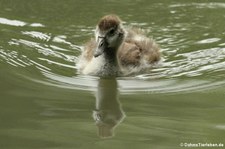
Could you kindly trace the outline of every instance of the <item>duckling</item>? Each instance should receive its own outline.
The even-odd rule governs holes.
[[[148,68],[160,60],[160,49],[153,39],[147,38],[146,36],[140,29],[130,28],[125,29],[122,24],[121,19],[116,15],[106,15],[100,19],[96,27],[95,34],[95,39],[92,39],[87,43],[85,45],[81,55],[79,58],[78,67],[78,71],[82,74],[94,75],[99,76],[115,76],[126,75],[134,72],[135,71],[139,71],[143,69]]]

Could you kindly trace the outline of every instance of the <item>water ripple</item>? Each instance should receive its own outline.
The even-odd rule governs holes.
[[[151,93],[168,93],[191,92],[198,90],[210,89],[215,87],[224,85],[225,82],[220,79],[225,70],[225,46],[222,39],[224,34],[219,36],[215,33],[210,33],[211,25],[202,25],[201,22],[205,22],[200,14],[191,23],[183,22],[182,18],[188,15],[184,13],[179,13],[179,9],[170,10],[171,17],[178,21],[159,26],[153,22],[150,29],[149,24],[145,22],[139,23],[128,23],[137,26],[141,26],[146,29],[149,36],[155,31],[156,40],[162,47],[162,64],[158,67],[154,68],[149,72],[128,77],[118,77],[119,89],[122,94],[140,92]],[[0,51],[0,60],[4,61],[10,65],[23,69],[37,69],[42,76],[39,79],[23,75],[30,80],[47,85],[56,86],[62,88],[66,88],[92,91],[96,91],[99,77],[81,76],[76,73],[76,61],[82,49],[82,44],[93,35],[93,27],[81,25],[76,26],[72,25],[65,29],[65,31],[73,32],[70,34],[61,34],[45,32],[46,26],[39,23],[28,23],[17,20],[12,20],[4,18],[0,18],[0,24],[14,26],[19,32],[15,31],[1,30],[9,37],[2,40]],[[170,9],[178,7],[193,6],[206,7],[205,3],[192,3],[183,5],[170,5]],[[218,7],[218,3],[210,3],[210,7]],[[202,28],[202,35],[194,32]],[[32,27],[32,29],[28,29],[20,28],[23,26]],[[37,29],[33,27],[42,27]]]
[[[17,20],[13,20],[5,18],[1,18],[0,16],[0,24],[9,25],[11,26],[22,27],[27,25],[33,27],[44,27],[44,25],[40,23],[30,23],[32,24],[28,23],[24,22],[25,21]]]
[[[118,78],[117,80],[119,84],[119,89],[121,94],[135,94],[138,92],[142,92],[151,94],[160,93],[171,93],[190,92],[201,91],[215,88],[219,86],[225,85],[225,81],[221,81],[219,82],[203,80],[191,79],[185,80],[173,79],[153,80],[149,81],[137,79],[131,77],[129,78]],[[61,88],[75,89],[77,90],[96,91],[97,89],[98,81],[99,77],[85,76],[68,77],[48,72],[42,72],[44,76],[51,80],[47,81],[36,80],[32,78],[29,78],[30,80],[47,85],[54,86]]]
[[[31,37],[40,39],[45,41],[49,41],[51,38],[52,37],[48,35],[41,32],[33,31],[22,31],[22,34],[27,35],[29,35]]]
[[[198,8],[207,8],[214,9],[221,8],[225,8],[225,3],[213,2],[209,3],[197,3],[183,4],[173,4],[169,6],[173,8],[174,7],[181,7],[194,6]]]
[[[0,24],[2,24],[14,26],[24,26],[28,23],[26,23],[22,21],[16,20],[12,20],[4,18],[0,18]]]
[[[198,44],[204,44],[217,42],[221,40],[220,38],[208,38],[210,39],[206,39],[199,41],[195,42]]]

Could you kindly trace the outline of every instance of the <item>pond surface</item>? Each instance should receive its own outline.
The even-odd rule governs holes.
[[[0,0],[0,148],[7,149],[33,149],[38,148],[45,149],[87,149],[114,148],[129,149],[169,148],[173,149],[181,148],[181,143],[225,143],[225,53],[225,2],[214,0],[182,0],[178,1],[170,0],[125,0],[121,1],[105,0],[92,1],[70,0],[65,1],[55,0],[22,0],[18,1],[8,0]],[[93,31],[99,18],[109,13],[116,13],[123,19],[125,24],[140,27],[148,31],[148,36],[154,38],[161,47],[162,55],[162,62],[159,67],[152,69],[150,73],[126,77],[119,77],[115,79],[101,79],[97,77],[80,75],[76,71],[76,62],[81,51],[83,44],[93,36]]]

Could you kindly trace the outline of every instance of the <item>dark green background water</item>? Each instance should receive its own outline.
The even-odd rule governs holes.
[[[180,143],[225,143],[225,44],[225,1],[191,0],[182,0],[178,1],[170,0],[123,0],[119,1],[109,0],[27,0],[0,0],[0,149],[33,149],[37,148],[46,149],[90,149],[111,148],[132,149],[181,148]],[[93,31],[99,18],[108,13],[115,13],[119,15],[126,25],[137,26],[149,31],[148,36],[154,38],[162,48],[163,58],[161,66],[152,70],[150,74],[141,74],[129,77],[121,77],[116,79],[117,84],[112,85],[111,80],[103,81],[96,77],[78,75],[75,65],[83,44],[93,36]],[[114,137],[103,139],[98,136],[98,130],[92,115],[98,106],[112,114],[123,114],[114,131]],[[95,101],[102,96],[102,102]]]

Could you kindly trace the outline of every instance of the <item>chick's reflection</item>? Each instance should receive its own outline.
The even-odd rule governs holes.
[[[104,78],[100,79],[99,78],[98,89],[96,96],[96,109],[93,113],[93,117],[96,122],[96,124],[98,128],[98,135],[103,138],[112,137],[114,134],[114,128],[122,121],[125,116],[118,99],[118,95],[117,82],[114,78],[108,79],[102,79]]]

